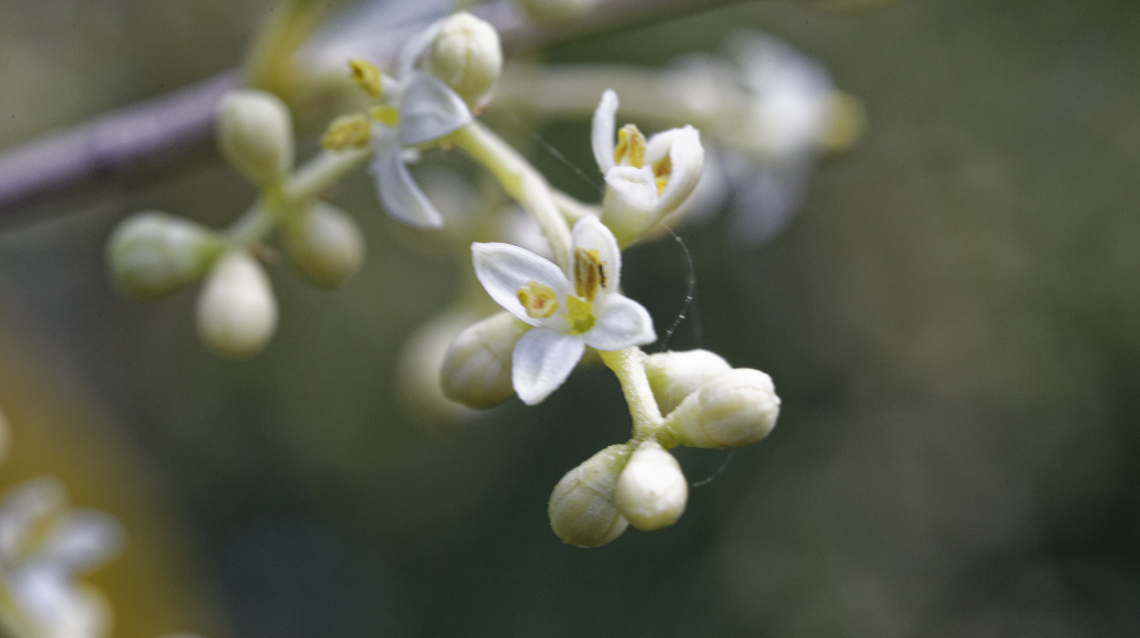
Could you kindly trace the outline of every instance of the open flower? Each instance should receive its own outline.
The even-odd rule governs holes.
[[[0,633],[4,630],[6,621],[44,638],[102,638],[110,633],[110,613],[101,593],[77,578],[105,562],[121,550],[124,540],[124,533],[120,524],[108,515],[98,511],[67,508],[65,488],[51,477],[42,477],[23,484],[9,491],[0,505]]]
[[[615,237],[597,218],[590,216],[579,220],[573,228],[571,278],[553,263],[517,246],[499,243],[476,243],[471,246],[476,276],[494,300],[519,319],[533,327],[518,340],[512,355],[512,384],[520,399],[531,406],[539,403],[564,382],[581,358],[587,345],[598,350],[611,351],[653,342],[656,338],[651,318],[643,306],[619,293],[621,254]]]
[[[415,182],[407,167],[408,161],[418,161],[420,147],[439,139],[471,123],[473,116],[465,101],[444,81],[432,74],[418,68],[438,35],[443,21],[434,24],[407,43],[399,54],[398,79],[383,77],[382,82],[387,104],[373,110],[373,117],[379,121],[372,126],[371,141],[374,155],[370,171],[375,176],[378,197],[391,215],[400,221],[419,227],[438,228],[443,225],[443,217]]]
[[[400,221],[419,227],[439,228],[444,224],[442,216],[415,182],[406,165],[409,160],[417,160],[419,154],[415,147],[443,137],[468,124],[473,120],[471,113],[462,99],[437,77],[422,71],[412,71],[402,82],[400,94],[394,101],[399,114],[387,122],[375,124],[372,139],[374,155],[370,170],[376,178],[377,194],[391,215]]]
[[[700,176],[704,160],[704,154],[699,131],[691,126],[667,130],[654,135],[647,140],[635,125],[627,124],[618,131],[615,146],[615,118],[619,103],[616,92],[606,89],[593,116],[592,133],[592,148],[598,166],[604,174],[607,187],[602,206],[602,219],[624,246],[644,234],[651,226],[676,209],[688,198]]]

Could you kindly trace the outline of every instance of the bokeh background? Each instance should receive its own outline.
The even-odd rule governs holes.
[[[717,223],[682,232],[695,262],[700,333],[683,323],[671,347],[707,347],[737,365],[770,372],[785,403],[779,426],[765,442],[731,453],[683,450],[678,454],[693,487],[687,512],[673,528],[646,535],[632,530],[606,548],[586,551],[562,545],[548,528],[545,503],[556,480],[598,449],[627,438],[629,423],[618,386],[604,369],[582,371],[537,409],[513,401],[459,429],[442,430],[400,411],[395,364],[405,337],[447,305],[458,288],[458,268],[445,257],[412,247],[379,207],[361,173],[344,183],[336,202],[356,214],[367,231],[369,258],[362,274],[338,293],[316,292],[279,267],[272,274],[283,314],[279,332],[265,352],[246,363],[218,360],[197,344],[192,325],[193,291],[148,306],[117,296],[105,274],[101,249],[113,225],[130,212],[151,207],[224,226],[253,199],[252,189],[230,170],[208,161],[147,189],[101,194],[41,221],[7,226],[0,236],[0,397],[13,425],[12,459],[0,472],[3,486],[46,471],[64,477],[80,505],[103,507],[127,523],[132,549],[95,578],[113,602],[120,637],[145,638],[185,629],[220,638],[403,636],[1140,636],[1140,81],[1140,4],[1130,0],[907,0],[860,10],[769,0],[595,37],[543,52],[550,61],[613,61],[659,65],[690,51],[714,51],[732,30],[755,27],[783,39],[827,67],[840,87],[863,100],[869,124],[859,145],[820,164],[799,217],[781,237],[755,250],[733,249]],[[232,68],[274,2],[226,0],[3,0],[0,27],[0,147]],[[677,244],[667,241],[630,250],[623,282],[629,295],[647,305],[664,333],[686,296],[685,268]],[[585,120],[544,126],[539,132],[578,166],[592,168]],[[575,176],[544,154],[535,158],[557,184],[573,189]]]

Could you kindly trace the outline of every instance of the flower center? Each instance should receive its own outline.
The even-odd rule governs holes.
[[[646,138],[634,124],[625,124],[618,132],[618,142],[614,150],[615,164],[622,166],[631,166],[635,168],[641,168],[644,164],[644,160],[646,148]]]
[[[577,335],[587,332],[593,328],[597,320],[592,313],[592,305],[589,301],[585,301],[573,295],[569,295],[566,300],[567,304],[567,317],[571,325],[572,334]]]
[[[535,319],[549,318],[558,308],[558,302],[556,293],[551,287],[532,280],[517,291],[517,298],[526,310],[528,316]]]
[[[658,192],[658,196],[662,193],[666,186],[671,175],[672,169],[672,165],[670,155],[666,154],[665,156],[653,164],[653,169]]]

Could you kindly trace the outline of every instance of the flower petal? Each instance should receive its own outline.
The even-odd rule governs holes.
[[[120,523],[108,514],[93,510],[74,510],[67,514],[52,528],[44,542],[42,552],[46,560],[55,565],[63,567],[72,573],[85,573],[107,561],[121,550],[125,542],[125,533]]]
[[[397,60],[397,74],[402,79],[409,78],[422,55],[435,39],[444,20],[440,19],[430,25],[425,29],[407,40],[399,52]]]
[[[377,195],[391,216],[400,221],[414,226],[428,228],[439,228],[443,226],[443,218],[414,181],[403,160],[401,150],[395,139],[387,143],[378,144],[370,170],[376,178]]]
[[[611,351],[654,342],[657,338],[649,312],[639,303],[619,294],[614,294],[607,297],[605,307],[594,328],[583,335],[587,344],[598,350]]]
[[[658,198],[656,181],[651,167],[647,166],[641,168],[627,167],[616,167],[609,170],[605,177],[607,186],[602,205],[602,221],[613,233],[620,245],[627,245],[642,235],[648,227],[658,219],[656,213]]]
[[[613,233],[596,217],[589,215],[576,222],[572,232],[572,244],[574,248],[582,248],[588,251],[595,250],[606,269],[606,276],[603,290],[607,293],[614,293],[618,290],[621,268],[621,252]]]
[[[465,102],[449,87],[440,79],[426,72],[413,72],[409,77],[405,86],[400,109],[399,140],[403,146],[413,146],[443,137],[472,122],[473,117]]]
[[[664,157],[667,151],[672,171],[657,203],[657,215],[662,216],[667,215],[677,208],[689,197],[699,180],[704,163],[704,150],[700,140],[700,132],[691,126],[686,126],[680,129],[674,129],[654,135],[647,143],[646,162],[655,162]]]
[[[501,243],[472,243],[473,262],[476,275],[490,296],[505,309],[521,320],[533,326],[539,326],[542,322],[538,319],[530,317],[518,299],[518,290],[532,281],[551,287],[561,300],[570,291],[570,283],[560,268],[551,262],[531,252],[513,245]]]
[[[602,96],[601,100],[593,115],[591,138],[593,154],[601,172],[606,173],[615,166],[614,155],[615,117],[620,104],[617,95],[612,89],[606,89]]]
[[[522,401],[528,405],[535,405],[541,402],[563,383],[580,360],[585,350],[585,341],[581,335],[567,335],[541,327],[530,330],[521,337],[514,348],[512,359],[512,382],[516,392]]]

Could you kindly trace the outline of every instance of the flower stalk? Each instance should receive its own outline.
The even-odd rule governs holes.
[[[467,152],[474,159],[492,173],[507,193],[521,204],[539,226],[550,247],[555,263],[565,272],[569,273],[571,235],[570,229],[557,204],[547,182],[530,163],[498,136],[480,123],[473,122],[449,135],[448,141]]]

